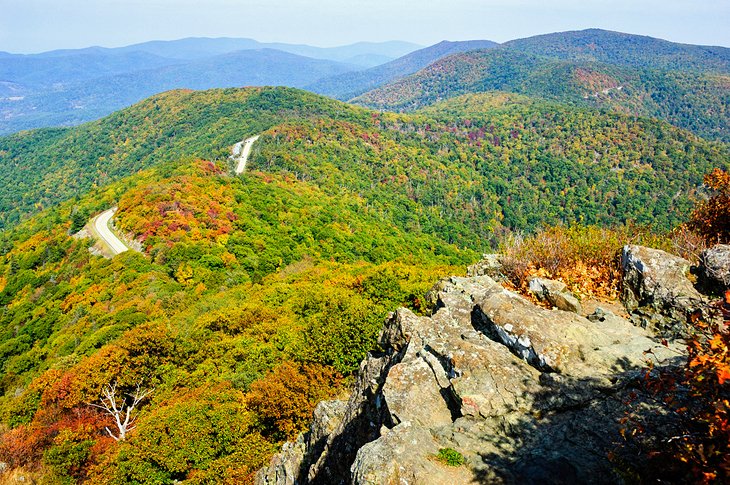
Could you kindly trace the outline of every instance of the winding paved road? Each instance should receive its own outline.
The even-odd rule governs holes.
[[[96,231],[111,250],[114,256],[126,251],[129,249],[109,228],[109,222],[117,208],[113,207],[97,216],[94,221],[94,227]]]
[[[233,146],[232,153],[232,158],[237,161],[237,165],[235,169],[235,174],[240,174],[244,172],[247,160],[251,150],[252,145],[259,137],[259,135],[249,138],[237,143]]]

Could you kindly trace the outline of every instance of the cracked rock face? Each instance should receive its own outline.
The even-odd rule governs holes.
[[[549,302],[553,306],[561,310],[568,311],[579,314],[583,311],[577,298],[567,290],[567,286],[562,282],[541,278],[534,277],[529,282],[529,289],[538,299]]]
[[[686,260],[663,251],[640,246],[626,245],[622,251],[623,287],[622,301],[631,314],[634,323],[666,337],[680,337],[686,334],[686,324],[692,315],[701,315],[706,307],[706,300],[695,288],[689,277],[690,263]]]
[[[280,454],[257,476],[257,483],[409,483],[432,484],[453,483],[622,483],[622,477],[606,456],[614,449],[628,394],[637,392],[632,387],[646,361],[644,351],[652,349],[659,364],[678,358],[679,346],[669,349],[657,343],[648,332],[613,314],[605,313],[594,322],[571,312],[544,309],[507,290],[487,276],[443,279],[435,289],[436,309],[431,317],[418,316],[406,309],[399,309],[387,319],[379,340],[384,353],[370,356],[362,363],[355,386],[336,426],[313,424],[324,444],[314,448],[305,438],[292,456],[296,466]],[[465,466],[451,467],[435,458],[441,448],[456,449],[465,459]],[[300,473],[287,475],[287,481],[270,479],[286,475],[282,469],[297,469]],[[639,468],[638,455],[627,457]]]

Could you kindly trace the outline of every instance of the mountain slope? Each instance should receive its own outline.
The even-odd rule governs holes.
[[[376,87],[416,72],[433,62],[452,53],[462,52],[493,47],[498,45],[492,41],[480,40],[456,42],[444,41],[429,47],[412,52],[391,62],[362,71],[358,71],[322,79],[306,87],[306,89],[342,100],[348,100]]]
[[[250,483],[250,475],[267,460],[283,437],[297,431],[318,400],[337,393],[342,377],[370,349],[387,307],[406,305],[416,310],[431,280],[448,273],[443,261],[463,261],[475,257],[435,238],[400,229],[391,219],[371,210],[354,194],[327,195],[315,185],[265,173],[232,178],[211,162],[178,162],[135,175],[45,214],[2,236],[0,303],[4,311],[0,319],[0,453],[9,470],[55,482],[171,483],[189,476],[207,483]],[[87,240],[70,237],[65,221],[74,211],[93,212],[117,199],[119,203],[116,225],[138,232],[146,253],[129,252],[109,260],[89,254]],[[108,384],[128,393],[138,382],[155,392],[136,408],[140,418],[124,442],[115,442],[104,429],[118,430],[105,414],[90,406]],[[278,376],[286,377],[291,414],[286,423],[274,418],[266,399],[256,403],[256,390],[264,395],[269,384],[277,385]]]
[[[555,33],[514,40],[504,43],[503,47],[533,54],[573,61],[593,61],[635,67],[664,70],[730,73],[730,48],[711,46],[692,45],[675,43],[655,38],[596,29]]]
[[[287,87],[166,92],[101,120],[71,129],[41,130],[0,138],[2,161],[0,196],[5,225],[0,238],[0,454],[9,471],[40,482],[60,483],[252,483],[253,475],[284,441],[304,430],[317,402],[337,395],[362,358],[376,346],[377,334],[388,311],[403,305],[420,314],[429,309],[424,293],[433,283],[489,248],[491,238],[509,228],[530,230],[547,223],[652,223],[665,228],[686,217],[703,174],[713,167],[730,167],[728,146],[709,142],[662,122],[565,106],[505,93],[462,96],[415,114],[379,113]],[[138,241],[141,248],[106,260],[87,251],[92,241],[72,235],[90,216],[116,205],[115,228]],[[137,407],[137,427],[118,443],[104,429],[117,430],[111,418],[92,406],[112,383],[117,391],[132,394],[137,386],[155,391]],[[227,157],[232,143],[258,133],[244,175],[234,177]]]
[[[166,93],[99,121],[70,130],[43,130],[0,139],[3,162],[0,213],[3,227],[10,227],[31,213],[156,164],[186,156],[226,160],[231,144],[261,132],[248,166],[266,171],[279,170],[317,181],[336,193],[343,186],[366,196],[375,204],[394,200],[394,191],[402,195],[401,220],[448,236],[448,242],[489,236],[495,226],[530,229],[544,221],[568,223],[581,220],[605,224],[633,220],[669,227],[679,219],[704,171],[727,160],[727,147],[705,142],[665,124],[534,101],[527,103],[508,101],[492,107],[478,96],[456,110],[450,103],[426,116],[383,115],[294,89],[256,89]],[[648,184],[638,192],[616,190],[626,179]],[[645,174],[642,169],[663,153],[663,164]],[[569,204],[563,196],[566,186],[579,191]],[[682,194],[671,201],[666,194]],[[592,146],[578,140],[596,140]],[[597,182],[603,189],[591,188]],[[483,107],[486,114],[476,116]]]
[[[34,208],[48,207],[61,201],[158,163],[186,156],[215,159],[228,157],[228,147],[245,137],[264,130],[289,116],[304,117],[326,113],[332,116],[346,116],[355,110],[326,99],[300,92],[269,88],[265,89],[229,90],[200,93],[178,91],[165,93],[103,119],[74,129],[49,129],[17,134],[0,139],[0,151],[3,169],[0,178],[4,190],[0,199],[0,226],[12,225]]]
[[[500,48],[457,54],[443,59],[413,75],[364,94],[354,100],[357,104],[379,109],[411,110],[462,94],[495,90],[509,91],[582,106],[608,109],[632,115],[658,117],[712,139],[730,140],[730,76],[725,74],[650,70],[585,61],[556,60],[523,52]]]

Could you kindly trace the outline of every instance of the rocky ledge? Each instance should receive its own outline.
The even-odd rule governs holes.
[[[677,342],[664,347],[650,331],[658,329],[675,331],[681,320],[694,311],[703,298],[688,281],[684,261],[637,246],[624,249],[628,301],[637,310],[632,321],[600,308],[587,318],[569,311],[545,309],[506,289],[482,271],[471,271],[472,277],[443,279],[434,289],[436,308],[431,317],[419,316],[406,309],[399,309],[388,317],[380,336],[381,353],[369,355],[362,363],[349,401],[321,402],[315,411],[311,431],[283,449],[257,477],[257,484],[344,483],[368,484],[519,483],[621,483],[630,480],[625,473],[642,468],[643,455],[626,447],[619,449],[621,421],[630,399],[644,410],[652,428],[671,433],[670,423],[659,413],[652,413],[652,397],[643,395],[639,385],[648,357],[658,365],[681,365],[684,346]],[[451,466],[437,459],[440,449],[455,449],[464,459],[464,465]],[[664,313],[660,320],[649,318],[649,307]]]

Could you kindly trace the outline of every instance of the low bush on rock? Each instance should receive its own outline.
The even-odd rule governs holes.
[[[461,466],[465,464],[465,459],[463,455],[459,452],[451,448],[441,448],[436,456],[439,461],[449,466],[455,466],[453,467]]]

